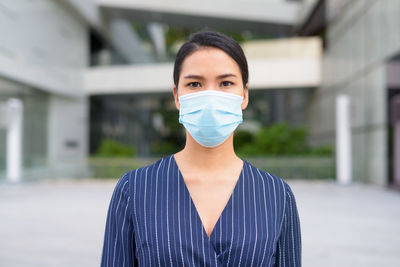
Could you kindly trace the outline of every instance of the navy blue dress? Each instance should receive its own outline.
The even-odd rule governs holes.
[[[115,186],[108,210],[101,261],[101,267],[118,266],[238,266],[301,266],[301,240],[300,223],[295,198],[291,189],[285,181],[269,173],[260,170],[244,160],[244,165],[237,183],[210,236],[207,235],[173,155],[169,155],[148,166],[133,170],[123,175]]]

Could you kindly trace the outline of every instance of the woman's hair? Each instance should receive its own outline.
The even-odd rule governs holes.
[[[195,33],[190,36],[189,40],[182,45],[177,53],[174,65],[174,70],[173,74],[174,84],[178,87],[180,73],[181,71],[181,66],[185,58],[194,52],[202,48],[209,47],[213,47],[218,48],[222,50],[230,56],[238,65],[240,69],[244,88],[248,80],[248,66],[246,58],[244,53],[241,47],[235,40],[228,36],[224,34],[219,32],[209,31],[201,31]]]

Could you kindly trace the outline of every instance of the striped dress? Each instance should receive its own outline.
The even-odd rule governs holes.
[[[301,266],[301,235],[299,218],[294,195],[288,184],[280,178],[258,169],[245,160],[241,173],[233,191],[210,236],[208,237],[173,155],[167,155],[153,164],[128,172],[121,177],[114,188],[107,215],[101,261],[101,267],[122,266],[255,266]]]

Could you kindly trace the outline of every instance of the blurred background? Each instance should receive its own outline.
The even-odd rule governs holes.
[[[106,212],[113,188],[123,173],[151,163],[163,156],[174,153],[183,148],[185,137],[172,96],[174,58],[181,44],[195,31],[207,29],[223,32],[239,42],[247,56],[249,67],[250,104],[244,112],[244,121],[235,132],[235,149],[238,154],[259,168],[279,176],[291,185],[296,197],[303,229],[304,266],[400,266],[400,97],[400,0],[202,0],[17,0],[0,0],[0,266],[99,266]]]

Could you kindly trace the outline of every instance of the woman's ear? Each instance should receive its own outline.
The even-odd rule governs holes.
[[[243,92],[243,100],[241,106],[242,110],[246,109],[247,106],[249,101],[248,86],[249,88],[248,84],[247,82]]]
[[[180,104],[178,98],[178,94],[177,90],[178,90],[175,84],[173,87],[173,91],[174,101],[176,106],[179,111],[180,109]]]

